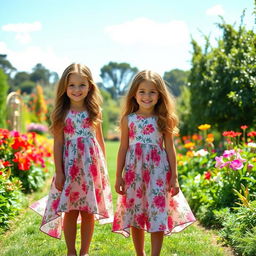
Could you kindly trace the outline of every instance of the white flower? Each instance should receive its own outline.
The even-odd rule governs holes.
[[[201,149],[195,152],[195,156],[202,156],[203,157],[207,155],[208,154],[210,153],[208,151],[204,149]]]
[[[195,184],[196,183],[200,183],[201,175],[199,173],[194,179]]]
[[[256,143],[251,142],[247,144],[248,146],[249,147],[256,148]]]

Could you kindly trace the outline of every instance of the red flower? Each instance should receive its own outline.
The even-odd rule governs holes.
[[[152,124],[149,124],[145,126],[142,131],[143,134],[147,135],[153,132],[154,132],[155,129],[154,128]]]
[[[139,143],[138,142],[135,146],[135,155],[139,160],[141,158],[142,152],[141,144]]]
[[[79,152],[80,150],[82,154],[83,153],[85,148],[85,145],[82,137],[79,137],[77,140],[77,145]]]
[[[248,126],[246,125],[242,125],[240,128],[244,130],[248,128]]]
[[[64,129],[64,133],[70,134],[74,134],[75,130],[74,125],[71,118],[68,118],[66,121],[66,123]]]
[[[132,122],[129,127],[129,138],[134,139],[135,137],[135,127],[133,122]]]
[[[91,124],[90,118],[87,118],[83,120],[82,127],[84,128],[88,128],[92,125]]]
[[[165,206],[165,197],[162,195],[157,195],[159,196],[155,196],[153,200],[154,203],[157,208],[159,208],[163,209]]]
[[[249,132],[247,135],[250,137],[255,137],[256,135],[256,131],[251,131],[253,132]]]
[[[95,164],[91,164],[89,168],[90,169],[90,173],[92,174],[94,180],[96,180],[96,178],[98,174],[97,166]]]
[[[79,169],[75,160],[69,171],[72,181],[73,180],[76,178],[79,172]]]
[[[17,162],[18,163],[18,167],[20,171],[21,170],[25,171],[30,169],[31,165],[30,159],[29,159],[28,155],[24,152],[19,151],[14,154],[15,158],[14,160],[13,158],[13,162]]]
[[[73,202],[77,201],[79,197],[79,192],[72,192],[70,196],[70,201]]]
[[[97,203],[100,203],[101,199],[101,191],[98,187],[95,192],[96,193],[96,197]]]
[[[58,207],[60,199],[60,198],[53,200],[52,205],[53,210],[56,211]]]
[[[150,179],[150,174],[149,170],[144,170],[142,174],[143,181],[147,184],[149,183]]]
[[[136,192],[136,196],[139,198],[142,198],[143,194],[143,192],[141,187],[139,187]]]
[[[168,227],[171,231],[173,228],[173,221],[171,216],[168,216]]]
[[[135,172],[132,170],[128,170],[125,174],[125,181],[126,185],[128,185],[132,184],[135,178]]]
[[[210,180],[211,176],[211,173],[208,171],[204,173],[204,179]]]
[[[164,183],[162,179],[158,179],[156,182],[156,184],[160,187],[162,187]]]
[[[160,157],[156,149],[155,148],[151,150],[151,158],[156,165],[158,165],[160,160]]]

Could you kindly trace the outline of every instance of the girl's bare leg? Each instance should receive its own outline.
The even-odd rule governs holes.
[[[155,233],[151,233],[151,256],[160,256],[160,254],[163,242],[164,232],[153,232]]]
[[[81,216],[81,244],[80,255],[84,255],[89,253],[89,249],[93,234],[94,230],[94,215],[83,211],[80,212]]]
[[[135,228],[136,227],[131,227],[131,230],[133,242],[136,252],[136,255],[139,256],[146,256],[144,249],[144,230]]]
[[[75,242],[76,238],[77,224],[77,220],[79,213],[80,212],[76,210],[72,210],[72,211],[65,213],[64,218],[64,222],[63,226],[64,230],[64,234],[67,248],[67,255],[76,255]]]

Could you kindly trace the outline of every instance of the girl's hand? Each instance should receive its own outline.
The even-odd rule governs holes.
[[[171,195],[174,196],[178,194],[180,190],[178,181],[176,178],[175,180],[171,180],[170,183],[168,187],[168,191],[171,192]]]
[[[118,177],[120,178],[116,178],[115,189],[118,194],[122,195],[126,194],[125,193],[124,185],[125,185],[124,181],[122,177]]]
[[[55,186],[57,190],[62,191],[63,189],[63,188],[65,181],[65,175],[62,173],[58,173],[57,175],[56,173],[55,182]]]

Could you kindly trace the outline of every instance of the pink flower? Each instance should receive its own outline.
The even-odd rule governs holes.
[[[139,187],[136,192],[136,196],[139,198],[142,198],[143,194],[143,192],[141,187]]]
[[[236,153],[236,151],[234,150],[225,150],[223,154],[224,159],[225,158],[228,158],[235,155]]]
[[[149,170],[144,170],[142,173],[142,178],[145,183],[148,184],[150,180],[150,174]]]
[[[254,166],[253,164],[249,163],[248,162],[247,169],[247,170],[251,170]]]
[[[101,200],[101,190],[97,188],[95,192],[96,194],[96,198],[98,204]]]
[[[157,186],[162,187],[164,183],[162,179],[158,179],[156,182]]]
[[[81,151],[81,153],[84,153],[85,145],[83,141],[83,138],[81,137],[80,136],[77,140],[77,146],[79,151]]]
[[[71,190],[71,186],[68,186],[65,190],[65,196],[69,196]]]
[[[57,229],[51,229],[48,231],[48,235],[52,237],[59,237],[59,234]]]
[[[132,184],[135,178],[135,172],[132,170],[128,170],[125,174],[125,183],[128,185]]]
[[[141,158],[142,152],[141,144],[139,143],[138,142],[135,146],[135,155],[139,160]]]
[[[71,143],[71,142],[69,139],[66,144],[65,151],[65,157],[68,157],[69,147]]]
[[[147,125],[143,128],[142,133],[146,135],[151,133],[154,132],[155,129],[154,128],[152,124],[149,124]]]
[[[130,139],[134,139],[135,137],[135,126],[133,122],[129,125],[129,137]]]
[[[243,161],[240,160],[242,159],[236,159],[232,161],[229,166],[234,170],[238,170],[243,168]]]
[[[155,148],[151,150],[151,158],[156,165],[158,165],[160,160],[160,157],[156,149]]]
[[[179,205],[179,204],[176,200],[172,199],[171,199],[169,203],[170,207],[174,210],[176,210]]]
[[[215,166],[216,168],[220,168],[220,166],[224,163],[223,158],[223,156],[218,157],[217,155],[215,158],[216,162]]]
[[[92,125],[91,124],[90,118],[87,118],[83,120],[82,125],[83,128],[88,128]]]
[[[78,174],[79,173],[79,169],[77,165],[76,160],[73,162],[73,164],[70,169],[69,172],[72,180],[74,180]]]
[[[118,217],[119,216],[115,216],[114,218],[113,225],[113,231],[121,230],[120,229],[120,221]]]
[[[172,230],[173,228],[173,221],[171,216],[168,216],[168,226],[169,230]]]
[[[153,201],[156,207],[163,210],[163,209],[165,206],[165,197],[161,195],[157,195],[159,196],[155,196],[153,199]]]
[[[60,198],[53,200],[52,205],[53,210],[56,211],[58,207],[60,199]]]
[[[166,228],[166,226],[162,224],[159,225],[159,230],[162,231],[164,231]]]
[[[94,155],[94,150],[91,146],[89,149],[91,157],[92,156]]]
[[[73,122],[71,118],[68,118],[66,121],[64,129],[64,133],[70,134],[74,134],[75,130]]]
[[[135,216],[135,218],[138,224],[141,228],[144,228],[145,224],[148,228],[150,225],[150,224],[148,220],[148,217],[143,213],[141,214],[137,214],[139,215]]]
[[[134,202],[135,202],[134,198],[132,198],[130,199],[128,200],[130,201],[126,202],[127,206],[126,204],[127,208],[132,208],[134,206]]]
[[[72,192],[70,196],[70,200],[72,203],[78,200],[79,196],[80,193],[78,192]]]
[[[83,183],[82,184],[82,189],[86,194],[87,192],[87,187],[85,182]]]
[[[91,164],[89,167],[90,173],[92,174],[94,181],[95,181],[98,174],[98,172],[97,168],[95,164]]]

